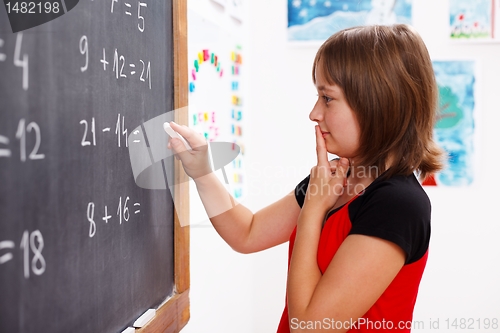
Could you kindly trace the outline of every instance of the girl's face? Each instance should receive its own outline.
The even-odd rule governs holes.
[[[318,99],[314,107],[309,116],[312,121],[317,122],[323,134],[325,141],[327,151],[340,157],[344,157],[352,159],[355,158],[359,146],[360,130],[358,122],[353,111],[349,106],[345,98],[344,93],[340,87],[336,85],[329,85],[326,80],[320,64],[317,65],[316,72],[316,86],[318,93]]]

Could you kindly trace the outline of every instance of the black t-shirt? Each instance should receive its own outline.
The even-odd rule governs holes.
[[[430,234],[431,205],[428,197],[413,173],[409,176],[397,175],[384,179],[380,177],[375,180],[361,193],[353,200],[348,203],[349,218],[352,225],[349,234],[359,234],[378,237],[393,242],[402,248],[406,254],[406,264],[410,264],[420,259],[426,252],[429,246]],[[302,207],[307,189],[310,175],[298,184],[295,190],[295,194],[298,204]],[[343,207],[340,207],[328,213],[326,220]]]

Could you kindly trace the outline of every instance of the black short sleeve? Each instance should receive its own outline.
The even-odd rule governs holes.
[[[358,197],[349,204],[349,216],[352,227],[349,234],[359,234],[377,237],[393,242],[402,248],[406,254],[406,264],[412,263],[420,259],[426,252],[429,245],[431,228],[430,224],[431,210],[431,205],[427,195],[414,175],[397,175],[387,179],[378,178]],[[309,182],[310,176],[306,176],[295,188],[295,196],[299,206],[303,206]]]
[[[419,260],[427,251],[430,237],[430,226],[431,206],[427,195],[414,175],[406,176],[395,176],[387,180],[376,180],[367,188],[365,192],[349,205],[349,214],[352,225],[350,234],[359,234],[378,237],[393,242],[401,247],[407,255],[406,264]]]
[[[301,209],[304,203],[305,197],[309,183],[310,175],[309,175],[305,178],[296,186],[295,191],[295,196],[298,203]]]

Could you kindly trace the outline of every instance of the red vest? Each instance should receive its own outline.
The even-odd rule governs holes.
[[[403,266],[392,282],[380,297],[361,319],[353,321],[354,326],[347,332],[395,332],[411,332],[413,312],[421,279],[427,261],[428,251],[424,256],[415,262]],[[338,211],[328,218],[321,233],[318,249],[317,262],[323,275],[336,252],[351,230],[351,223],[348,208],[350,203],[345,205]],[[288,311],[288,306],[286,305],[278,328],[277,333],[290,333]],[[290,237],[289,250],[289,263],[292,254],[296,233],[295,228]],[[329,321],[335,318],[325,318]]]

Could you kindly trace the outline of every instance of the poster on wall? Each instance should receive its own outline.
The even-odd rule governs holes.
[[[477,0],[473,1],[467,0],[450,0],[449,5],[449,17],[450,25],[449,30],[450,32],[449,36],[452,41],[500,41],[499,30],[499,22],[498,18],[499,12],[500,0]]]
[[[334,33],[346,28],[363,25],[371,25],[378,24],[385,25],[399,23],[412,24],[412,4],[413,0],[288,0],[288,41],[293,42],[321,42],[325,40]]]
[[[476,84],[476,65],[475,61],[454,60],[456,61],[433,61],[433,66],[439,90],[439,111],[434,133],[438,145],[445,150],[447,157],[447,164],[445,169],[424,181],[424,185],[445,186],[469,186],[474,182],[477,165],[475,138],[477,134],[475,121],[477,117]]]
[[[222,168],[214,171],[231,195],[240,203],[246,195],[245,174],[244,107],[244,87],[243,72],[244,68],[243,45],[239,43],[240,37],[217,24],[207,20],[200,14],[190,10],[188,14],[189,28],[192,32],[188,41],[189,106],[189,126],[204,136],[208,142],[226,143],[240,152],[237,156]],[[204,207],[198,195],[195,183],[190,181],[190,210],[191,226],[210,226]]]

